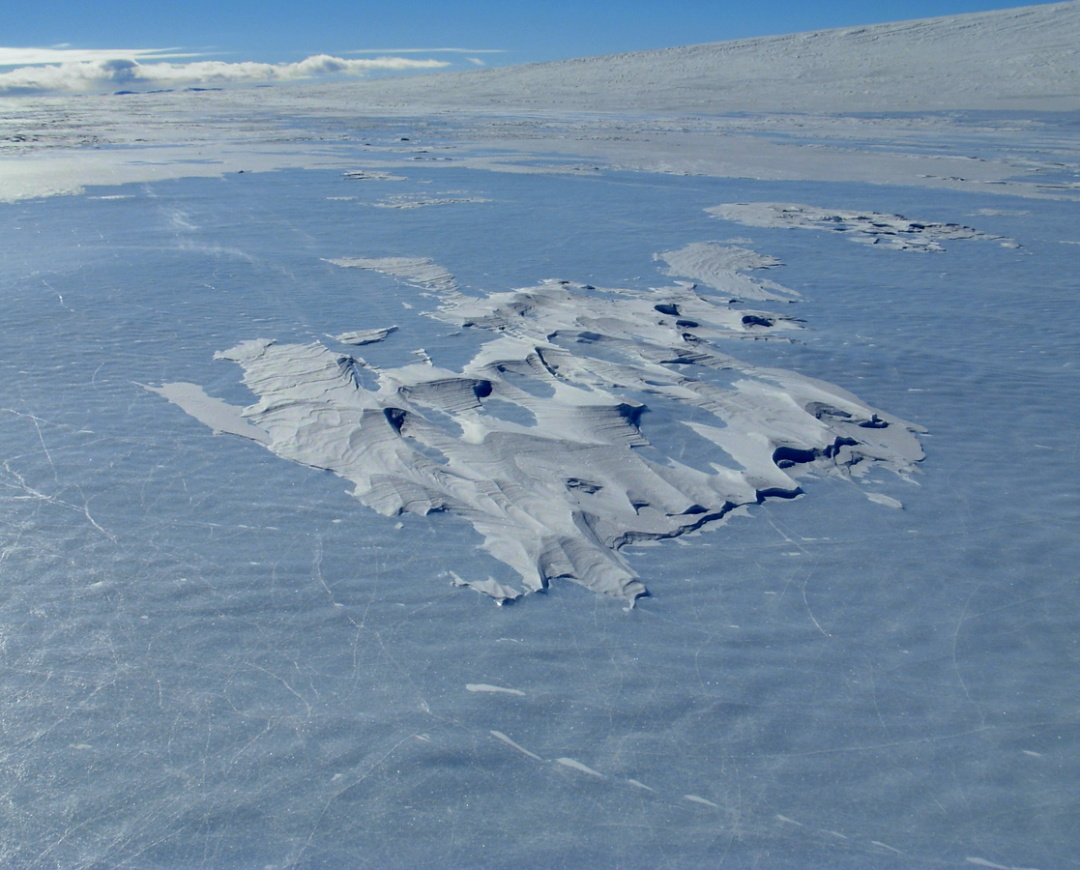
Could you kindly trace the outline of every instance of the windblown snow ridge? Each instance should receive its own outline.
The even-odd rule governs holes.
[[[829,209],[807,205],[788,203],[755,202],[751,203],[730,203],[704,209],[710,215],[749,226],[762,227],[813,229],[846,233],[852,241],[894,249],[927,252],[940,252],[945,249],[940,242],[948,240],[995,240],[1007,247],[1019,247],[1012,240],[953,223],[940,223],[910,220],[902,216],[869,211],[856,211]]]
[[[768,294],[744,272],[777,264],[748,251],[713,244],[660,255],[672,268],[707,274],[712,292],[685,281],[646,292],[546,279],[532,287],[475,297],[459,292],[450,273],[424,258],[343,258],[330,261],[340,266],[385,272],[424,290],[437,289],[441,300],[434,318],[488,336],[460,372],[422,363],[382,369],[321,343],[279,344],[269,339],[251,339],[215,356],[238,363],[258,402],[244,409],[210,398],[193,384],[166,384],[154,390],[213,428],[252,439],[283,458],[332,472],[353,483],[355,498],[384,515],[446,511],[466,519],[483,537],[485,549],[515,572],[520,589],[504,578],[460,582],[504,602],[563,578],[631,602],[647,591],[619,550],[631,542],[675,537],[724,519],[740,506],[801,494],[797,476],[803,469],[848,477],[877,465],[905,474],[923,457],[914,426],[867,405],[839,387],[783,370],[754,367],[718,350],[718,341],[780,337],[799,325],[792,317],[744,308],[742,298],[790,298],[791,291],[770,282]],[[707,446],[707,460],[696,465],[673,458],[662,438],[651,438],[652,409],[667,409],[666,423]],[[381,341],[391,329],[339,335],[340,340]]]

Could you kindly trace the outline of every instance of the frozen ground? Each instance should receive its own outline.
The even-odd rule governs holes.
[[[1038,113],[953,102],[954,112],[736,115],[511,111],[505,104],[451,117],[404,106],[351,115],[333,87],[314,111],[315,91],[208,94],[13,103],[39,142],[15,145],[3,171],[0,397],[0,752],[0,864],[15,867],[1064,867],[1076,860],[1080,717],[1077,705],[1078,375],[1076,96]],[[1020,15],[979,17],[1011,36],[1026,51]],[[1050,9],[1059,34],[1077,17],[1071,2]],[[67,149],[73,135],[104,136],[101,148]]]

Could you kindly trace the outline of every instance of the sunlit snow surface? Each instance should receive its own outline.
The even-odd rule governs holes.
[[[1076,204],[847,184],[773,183],[611,173],[578,177],[417,168],[381,178],[298,170],[91,190],[87,195],[0,205],[3,239],[0,380],[0,601],[1,865],[17,867],[792,867],[1063,866],[1077,853],[1080,711],[1076,705],[1078,521]],[[851,466],[793,452],[770,464],[791,486],[751,485],[738,515],[676,540],[615,540],[617,521],[669,524],[685,512],[655,509],[656,495],[594,510],[594,550],[651,593],[626,609],[638,588],[583,588],[557,567],[532,583],[467,510],[479,496],[447,484],[440,510],[396,513],[331,464],[265,449],[266,416],[235,413],[260,399],[242,382],[257,349],[318,348],[400,435],[402,417],[382,414],[388,381],[409,388],[427,423],[412,447],[433,465],[475,469],[477,432],[572,434],[689,481],[749,468],[722,445],[730,419],[684,397],[699,387],[745,398],[748,381],[789,395],[812,383],[871,437],[893,427],[911,440]],[[793,232],[716,207],[751,202],[830,212],[844,232]],[[601,466],[604,481],[559,467],[557,448],[545,457],[565,504],[586,504],[629,473]],[[549,402],[559,392],[595,392],[600,406],[622,409],[614,429]],[[820,396],[793,404],[791,438],[844,421]],[[887,219],[974,229],[892,245]],[[414,386],[435,370],[492,387],[418,395]],[[574,361],[572,384],[532,363],[522,341]],[[878,244],[848,244],[860,214],[877,224]],[[546,585],[548,590],[496,608],[488,595]],[[706,353],[691,364],[649,357],[652,347]],[[748,464],[759,475],[777,444],[770,442]],[[529,302],[529,325],[512,319]]]

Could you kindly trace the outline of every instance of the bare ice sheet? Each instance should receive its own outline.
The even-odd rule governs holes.
[[[0,439],[0,738],[8,750],[0,772],[0,867],[717,867],[827,868],[985,866],[1059,868],[1076,852],[1077,720],[1071,682],[1077,632],[1076,349],[1075,204],[992,198],[856,185],[793,185],[623,173],[579,178],[414,169],[412,181],[344,180],[339,171],[288,172],[104,189],[99,198],[52,198],[0,207],[8,250],[0,265]],[[725,202],[795,202],[965,226],[1018,240],[1021,251],[957,238],[932,255],[845,242],[846,234],[749,227],[711,218],[703,209]],[[425,209],[367,209],[390,186],[421,197],[435,183],[492,200]],[[656,596],[622,612],[642,583]]]

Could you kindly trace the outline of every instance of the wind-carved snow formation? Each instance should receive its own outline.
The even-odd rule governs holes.
[[[751,203],[731,203],[705,209],[712,216],[750,226],[813,229],[846,233],[852,241],[894,249],[933,252],[943,252],[942,240],[995,240],[1007,247],[1017,247],[1016,243],[1003,237],[989,234],[959,224],[912,221],[902,216],[869,211],[852,211],[828,209],[807,205],[788,203],[755,202]]]
[[[667,263],[669,267],[665,274],[676,277],[686,277],[735,298],[765,301],[792,301],[799,294],[775,282],[746,273],[779,265],[780,261],[748,249],[709,242],[695,242],[677,250],[655,254],[654,258]]]
[[[427,290],[444,291],[455,289],[455,283],[453,275],[427,258],[388,257],[384,258],[369,258],[348,257],[328,259],[328,262],[341,267],[356,268],[388,274],[405,280],[412,284]]]
[[[914,426],[868,405],[839,387],[788,371],[752,366],[718,350],[718,341],[782,337],[800,326],[793,317],[744,308],[742,298],[791,298],[791,291],[745,273],[777,262],[738,248],[709,243],[659,255],[674,271],[707,277],[711,292],[688,281],[650,290],[606,289],[560,280],[480,297],[461,293],[448,271],[423,258],[340,258],[330,263],[386,273],[420,288],[437,291],[440,302],[432,317],[458,328],[490,335],[460,372],[421,362],[385,370],[320,343],[282,344],[260,337],[215,355],[237,363],[259,401],[244,409],[210,398],[193,384],[166,384],[154,390],[213,428],[253,439],[284,459],[333,472],[353,484],[355,498],[384,515],[446,511],[465,518],[482,537],[485,550],[516,572],[516,586],[502,579],[454,580],[505,602],[564,578],[631,603],[647,590],[619,551],[627,544],[684,535],[770,497],[791,498],[801,493],[798,476],[807,470],[846,478],[880,466],[906,475],[923,456]],[[708,462],[693,467],[650,441],[650,405],[666,411],[667,426],[684,427],[713,450]]]

